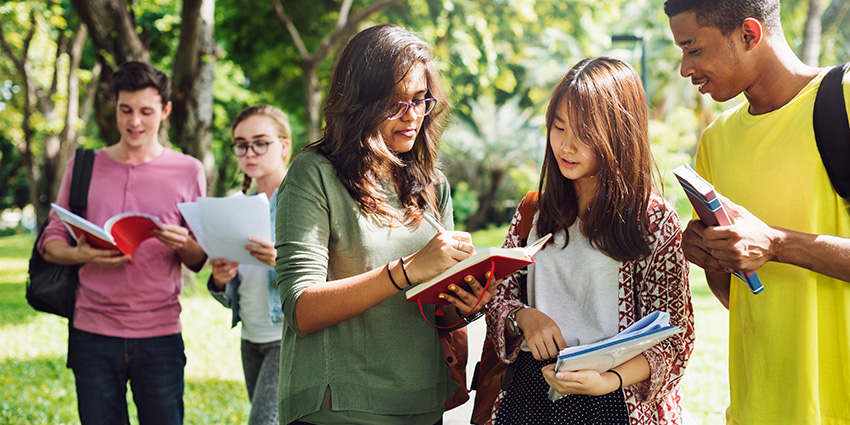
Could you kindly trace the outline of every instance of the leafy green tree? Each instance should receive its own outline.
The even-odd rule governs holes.
[[[0,9],[0,47],[13,66],[6,77],[14,81],[23,89],[9,101],[20,115],[20,133],[11,130],[6,136],[20,141],[16,143],[29,192],[29,202],[35,206],[39,217],[43,217],[51,199],[55,199],[65,164],[78,142],[81,117],[85,119],[91,108],[91,94],[84,103],[82,116],[80,108],[80,62],[87,35],[86,26],[76,21],[69,10],[54,2],[21,1],[5,3]]]
[[[163,63],[173,68],[172,114],[169,120],[176,144],[185,152],[201,160],[204,165],[209,186],[214,188],[218,173],[212,149],[213,96],[212,89],[217,52],[213,36],[215,0],[183,0],[179,21],[179,39],[176,47],[172,48],[175,12],[169,3],[160,4],[155,1],[132,5],[125,0],[71,0],[81,17],[92,30],[92,40],[98,51],[98,60],[104,70],[98,89],[97,121],[104,140],[109,144],[117,142],[118,136],[115,121],[115,103],[109,87],[110,77],[120,64],[127,61],[151,61],[150,41],[171,47],[160,55],[175,58]],[[162,126],[163,133],[168,132],[168,126]],[[167,133],[161,136],[167,141]]]
[[[466,219],[467,231],[474,231],[485,227],[488,222],[502,222],[510,218],[505,212],[508,206],[505,200],[517,200],[517,195],[534,187],[516,188],[507,196],[499,197],[499,190],[513,182],[510,173],[516,170],[524,170],[532,175],[536,175],[536,164],[542,159],[545,143],[540,117],[533,117],[534,109],[520,107],[520,98],[513,98],[501,106],[486,97],[470,102],[471,112],[468,118],[454,120],[443,136],[441,150],[447,176],[453,182],[466,181],[470,190],[477,194],[478,209]]]

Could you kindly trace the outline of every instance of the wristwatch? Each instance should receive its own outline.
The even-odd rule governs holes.
[[[523,335],[522,329],[518,325],[516,318],[517,313],[522,310],[526,308],[533,308],[528,305],[524,305],[511,311],[507,317],[508,321],[507,325],[509,330],[513,333],[518,336]]]

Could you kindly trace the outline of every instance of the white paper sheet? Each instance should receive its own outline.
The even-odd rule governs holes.
[[[247,197],[238,192],[236,195],[220,198],[204,197],[193,203],[179,203],[178,208],[201,246],[211,259],[225,258],[229,261],[271,268],[270,266],[261,262],[252,256],[244,247],[251,243],[247,238],[252,237],[271,241],[271,229],[268,197],[263,193]]]

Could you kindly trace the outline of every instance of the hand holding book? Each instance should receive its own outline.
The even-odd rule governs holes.
[[[713,186],[688,165],[683,164],[672,171],[678,179],[701,221],[707,226],[730,226],[732,222],[721,200],[721,196],[717,192]],[[745,282],[753,293],[757,294],[765,289],[755,271],[734,271],[733,274]]]
[[[132,257],[137,247],[147,239],[153,237],[153,230],[166,230],[158,218],[149,214],[129,212],[116,215],[107,220],[103,228],[80,216],[54,203],[51,206],[73,237],[78,241],[82,236],[88,244],[97,248],[109,250],[113,249],[119,251],[125,255]]]
[[[480,282],[486,282],[484,274],[494,268],[493,280],[499,280],[534,262],[533,256],[550,238],[552,234],[548,234],[531,245],[524,247],[507,249],[503,248],[486,248],[453,265],[437,276],[408,290],[406,294],[408,301],[430,304],[444,305],[448,302],[438,297],[442,293],[447,293],[447,288],[453,284],[469,291],[469,287],[464,280],[466,276],[471,275]]]
[[[621,332],[607,339],[593,343],[565,348],[561,350],[554,368],[555,372],[565,371],[592,370],[599,372],[607,371],[626,362],[647,350],[667,338],[684,330],[669,324],[669,313],[661,311],[654,311],[636,322]],[[549,399],[554,401],[564,396],[550,387]]]

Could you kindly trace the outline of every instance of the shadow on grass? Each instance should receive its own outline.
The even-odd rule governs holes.
[[[7,425],[40,424],[79,424],[73,372],[65,367],[65,357],[57,357],[30,359],[26,360],[12,359],[0,362],[0,385],[3,389],[0,398],[0,423]],[[225,424],[246,423],[250,406],[243,382],[214,379],[193,380],[187,379],[184,396],[185,416],[184,424]],[[132,402],[132,393],[128,388],[128,403],[131,423],[136,424],[136,412]]]

